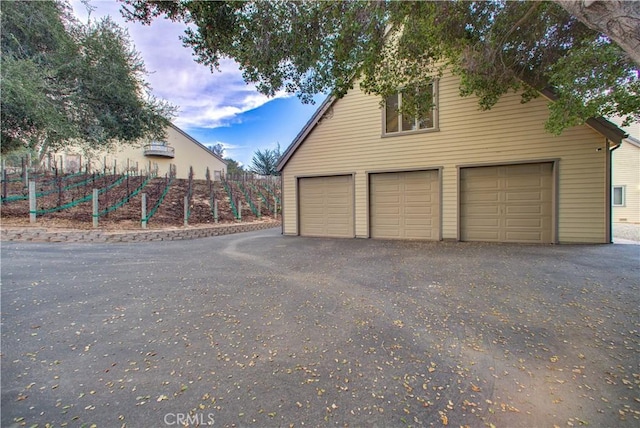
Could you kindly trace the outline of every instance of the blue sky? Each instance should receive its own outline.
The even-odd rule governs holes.
[[[245,83],[237,66],[232,60],[222,60],[221,65],[222,72],[211,72],[209,68],[195,62],[191,48],[184,47],[179,38],[187,27],[182,23],[175,23],[160,17],[149,26],[124,21],[120,13],[121,3],[114,0],[92,0],[88,3],[94,8],[89,18],[96,19],[109,15],[122,27],[127,29],[133,45],[141,55],[150,74],[146,78],[155,96],[168,101],[179,108],[174,123],[204,145],[222,144],[225,148],[225,156],[249,166],[254,153],[258,149],[274,149],[279,142],[283,152],[310,118],[325,97],[321,95],[317,96],[315,105],[302,104],[297,97],[280,92],[272,100],[259,94],[254,86]],[[72,0],[71,4],[75,14],[81,22],[86,22],[89,15],[81,0]]]

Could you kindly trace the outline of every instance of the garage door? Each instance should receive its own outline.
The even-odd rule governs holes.
[[[304,178],[299,179],[299,207],[300,235],[305,236],[334,237],[354,237],[354,220],[353,207],[354,203],[352,175],[339,176]]]
[[[539,243],[551,243],[553,238],[552,229],[552,187],[552,163],[527,164],[469,168],[463,168],[460,172],[460,198],[461,240],[468,241],[524,242]]]
[[[413,239],[436,240],[440,239],[439,202],[439,184],[437,171],[418,171],[414,172],[370,174],[370,234],[372,238],[399,239]]]

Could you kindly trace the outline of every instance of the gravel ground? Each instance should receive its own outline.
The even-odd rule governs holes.
[[[613,229],[614,243],[616,240],[616,238],[621,239],[640,242],[640,224],[620,223],[613,223]]]
[[[2,332],[1,427],[158,427],[207,425],[272,427],[307,426],[404,427],[408,426],[533,427],[578,426],[638,428],[640,421],[640,245],[501,245],[466,243],[316,239],[281,237],[278,229],[197,240],[132,244],[68,244],[12,242],[2,244],[1,301]]]

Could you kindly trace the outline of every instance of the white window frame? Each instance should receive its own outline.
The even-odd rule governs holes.
[[[622,207],[626,206],[626,186],[624,185],[613,185],[612,187],[612,191],[611,202],[613,207]],[[615,193],[616,189],[620,189],[621,195],[621,202],[618,204],[616,204],[615,199]]]
[[[416,129],[404,130],[401,129],[403,122],[403,114],[398,111],[397,116],[398,131],[387,131],[387,110],[386,99],[382,113],[382,136],[386,137],[404,135],[416,133],[434,132],[439,130],[439,120],[438,115],[439,99],[438,79],[434,79],[431,83],[433,92],[432,96],[433,102],[432,112],[433,118],[433,126],[428,128],[418,128],[417,125],[419,118],[414,116],[414,125],[416,125]],[[398,96],[398,108],[401,109],[402,103],[402,93],[400,92],[394,95]]]

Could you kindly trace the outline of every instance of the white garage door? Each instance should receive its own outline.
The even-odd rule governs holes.
[[[299,178],[299,209],[300,235],[305,236],[332,237],[354,237],[354,216],[353,179],[351,175],[338,176]]]
[[[510,242],[551,243],[553,238],[552,228],[553,184],[552,163],[538,163],[484,167],[463,168],[460,172],[460,201],[461,241],[485,241]]]
[[[370,234],[372,238],[438,240],[440,236],[439,180],[437,171],[417,171],[413,172],[387,173],[370,174]]]

